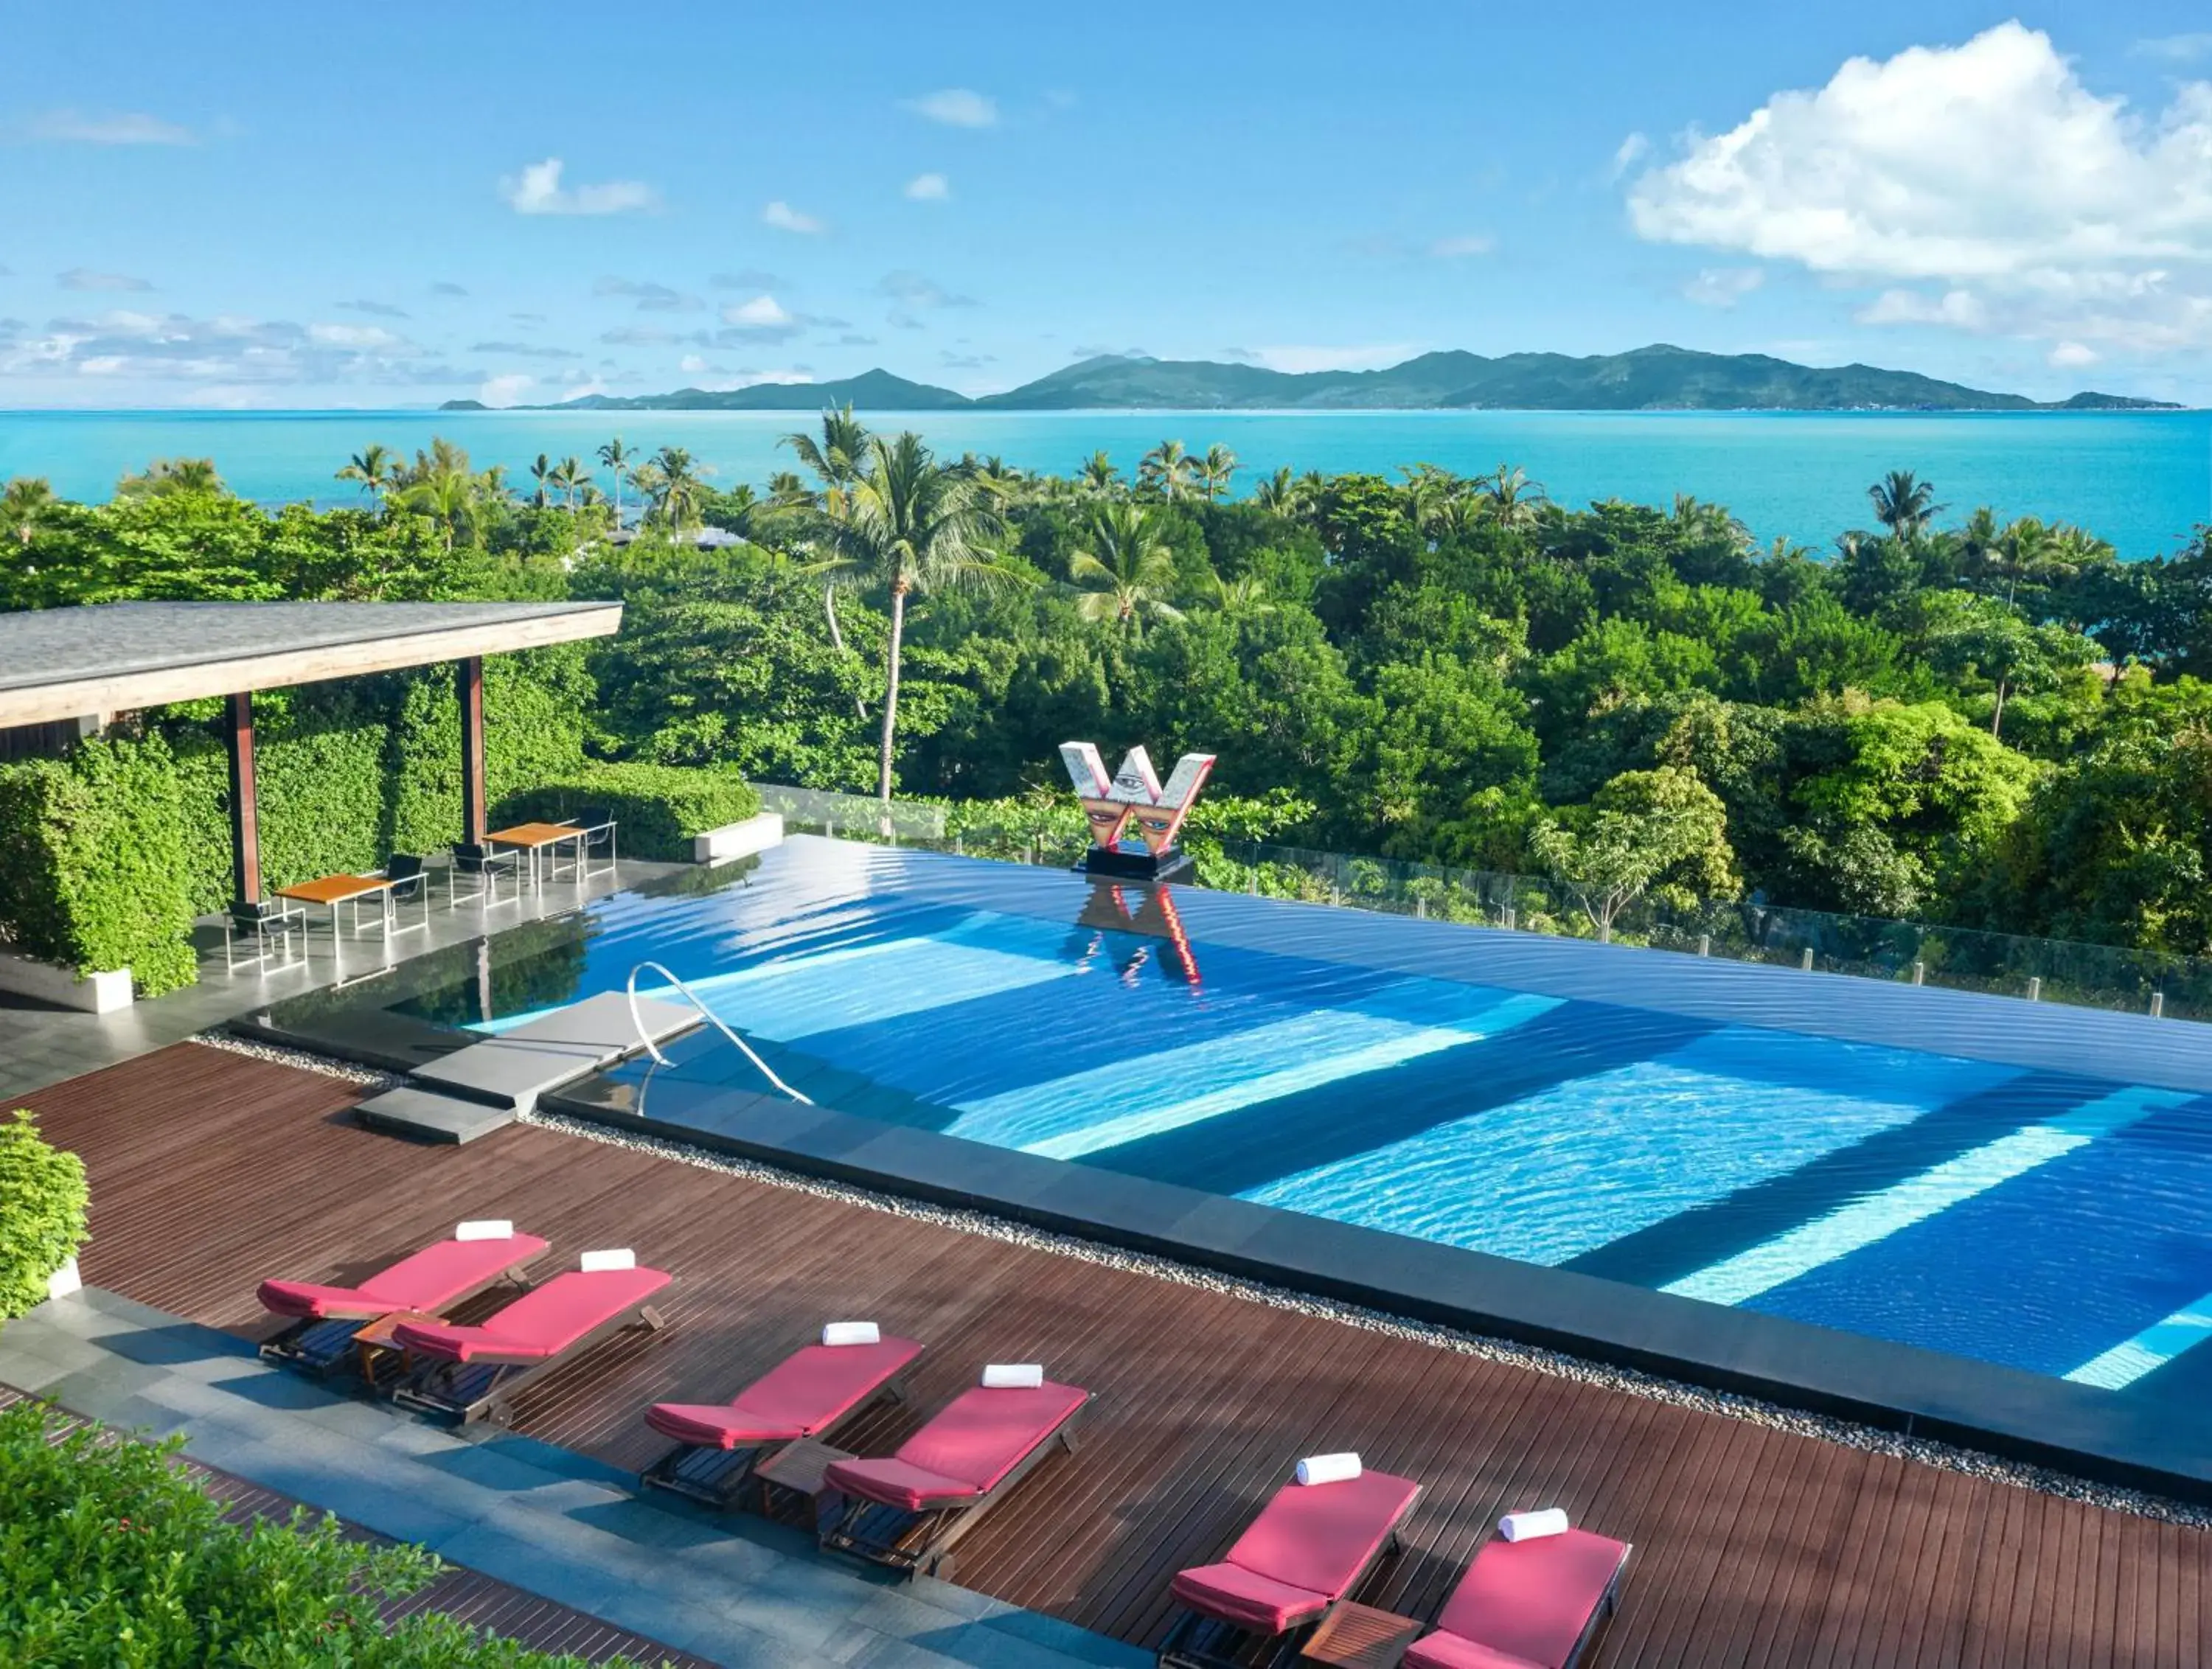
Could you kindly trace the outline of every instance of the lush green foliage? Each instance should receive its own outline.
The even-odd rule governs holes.
[[[0,1413],[0,1665],[117,1666],[118,1669],[580,1669],[582,1660],[531,1651],[433,1612],[383,1625],[379,1607],[422,1589],[442,1567],[425,1549],[350,1541],[334,1519],[228,1525],[216,1502],[169,1462],[180,1441],[149,1447],[82,1428],[54,1443],[44,1405],[23,1401]]]
[[[197,968],[186,936],[191,922],[185,809],[171,751],[158,737],[97,738],[80,744],[67,760],[29,759],[0,766],[0,924],[14,950],[88,974],[130,968],[137,990],[149,996],[193,981]]]
[[[500,803],[501,820],[562,819],[586,808],[607,808],[617,821],[619,849],[634,856],[670,861],[690,861],[693,836],[753,816],[760,810],[760,796],[737,772],[711,768],[690,769],[644,762],[590,765],[567,777],[537,785]]]
[[[86,1238],[88,1188],[83,1164],[75,1154],[55,1149],[43,1139],[31,1113],[19,1108],[0,1124],[0,1320],[22,1314],[46,1299],[47,1279],[76,1254]]]
[[[1243,498],[1232,455],[1170,440],[1140,460],[1073,460],[1070,476],[1028,476],[988,458],[947,464],[833,413],[792,448],[808,473],[715,491],[681,452],[601,448],[603,476],[647,513],[634,543],[602,540],[606,512],[560,462],[520,504],[447,446],[405,464],[361,456],[346,467],[374,508],[266,515],[187,480],[94,508],[18,495],[16,546],[0,549],[0,601],[131,595],[580,596],[623,599],[626,628],[554,677],[533,671],[531,733],[569,728],[501,792],[573,777],[577,758],[719,768],[848,792],[879,789],[884,741],[901,793],[994,802],[979,815],[1003,828],[1063,793],[1055,749],[1066,738],[1220,755],[1214,798],[1288,797],[1301,814],[1265,838],[1419,863],[1583,877],[1579,896],[1602,895],[1601,851],[1674,853],[1628,893],[1743,892],[1752,901],[2212,952],[2212,543],[2127,565],[2084,531],[1979,512],[1945,530],[1929,485],[1901,470],[1872,487],[1869,528],[1840,530],[1832,553],[1756,549],[1723,508],[1685,498],[1663,509],[1608,501],[1571,510],[1510,464],[1474,479],[1417,464],[1399,478],[1275,475]],[[362,819],[403,845],[452,825],[444,690],[417,683],[403,701],[398,806]],[[708,550],[678,535],[698,521],[746,541]],[[352,743],[329,741],[332,771],[352,771]],[[895,728],[884,722],[892,662],[900,668]]]

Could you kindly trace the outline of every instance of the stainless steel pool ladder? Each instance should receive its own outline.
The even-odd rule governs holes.
[[[708,1008],[685,984],[662,964],[649,960],[632,968],[627,986],[629,1011],[639,1040],[657,1065],[669,1064],[644,1026],[637,1009],[637,981],[641,972],[653,971],[687,1001],[731,1043],[742,1052],[776,1089],[791,1099],[810,1106],[815,1105],[809,1097],[786,1083],[750,1045]]]

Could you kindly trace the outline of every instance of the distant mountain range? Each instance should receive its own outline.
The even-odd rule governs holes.
[[[1139,410],[1893,410],[2005,411],[2176,410],[2172,404],[2090,391],[2051,404],[1874,367],[1810,367],[1762,355],[1717,355],[1658,344],[1618,355],[1581,357],[1528,352],[1492,358],[1462,351],[1437,351],[1374,372],[1282,373],[1248,364],[1116,355],[1092,357],[1007,391],[975,398],[874,369],[853,378],[808,384],[766,383],[726,391],[683,389],[667,394],[623,398],[597,394],[535,410],[813,410],[842,404],[876,411]],[[456,399],[441,410],[483,410],[479,402]]]

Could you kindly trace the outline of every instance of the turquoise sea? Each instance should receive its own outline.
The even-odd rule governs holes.
[[[1843,529],[1869,525],[1866,487],[1890,468],[1910,468],[1934,482],[1948,522],[1986,502],[2007,517],[2027,514],[2084,524],[2132,558],[2172,552],[2212,516],[2212,411],[2126,414],[1349,413],[1083,412],[1040,414],[963,411],[867,415],[872,427],[917,428],[941,453],[994,453],[1023,468],[1067,472],[1101,447],[1126,470],[1164,438],[1179,438],[1194,451],[1224,442],[1242,459],[1239,489],[1276,467],[1387,472],[1423,460],[1468,474],[1517,464],[1570,506],[1612,496],[1667,507],[1679,491],[1729,506],[1762,543],[1781,535],[1825,549]],[[710,468],[716,485],[762,482],[793,462],[778,438],[811,422],[806,413],[299,412],[264,413],[0,411],[0,476],[44,475],[70,497],[104,498],[118,476],[158,457],[212,456],[233,489],[263,501],[350,502],[351,490],[331,476],[349,454],[373,440],[410,452],[442,434],[465,446],[479,465],[503,463],[518,479],[538,452],[585,457],[616,433],[641,452],[678,444]]]

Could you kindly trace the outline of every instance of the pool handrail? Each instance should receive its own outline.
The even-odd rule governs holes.
[[[627,991],[629,1012],[640,1041],[657,1065],[669,1065],[644,1025],[637,1008],[637,982],[641,972],[653,971],[684,998],[711,1024],[746,1056],[775,1089],[791,1099],[810,1106],[814,1105],[811,1098],[786,1083],[750,1045],[708,1008],[685,983],[658,961],[644,961],[632,968],[628,980]]]

